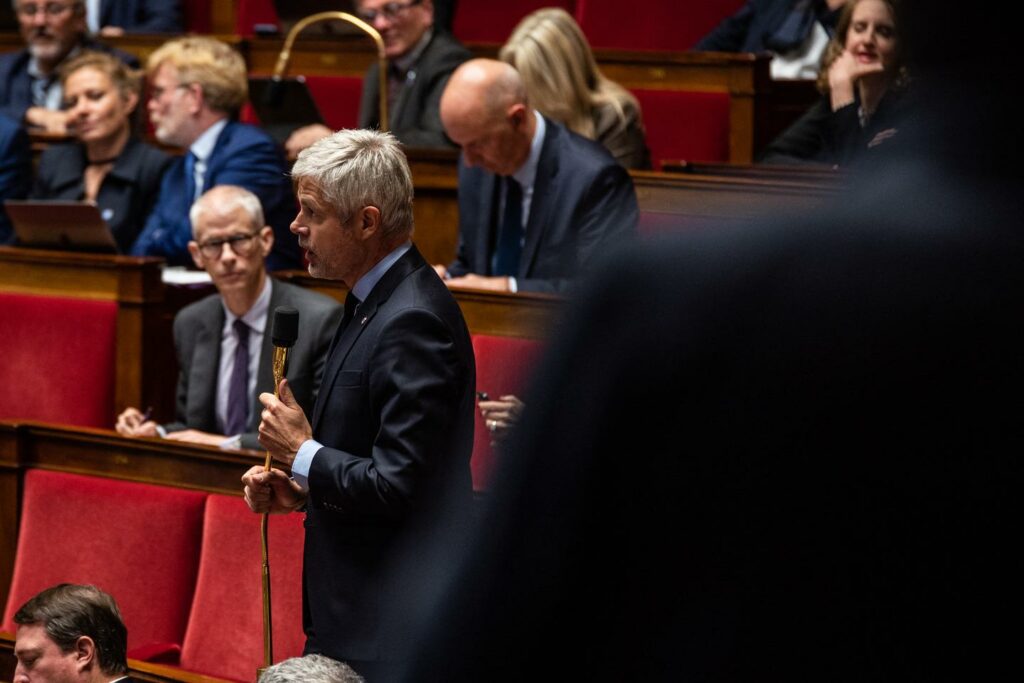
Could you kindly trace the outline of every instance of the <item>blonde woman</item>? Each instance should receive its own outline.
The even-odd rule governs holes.
[[[635,169],[646,169],[651,167],[638,101],[626,89],[604,77],[580,28],[567,12],[559,8],[544,8],[531,13],[519,23],[499,54],[500,58],[517,69],[523,78],[530,104],[545,116],[562,124],[574,132],[603,144],[623,167]]]

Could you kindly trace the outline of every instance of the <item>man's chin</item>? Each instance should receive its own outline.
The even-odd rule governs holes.
[[[47,42],[34,42],[29,44],[28,49],[33,58],[40,61],[49,62],[55,62],[62,58],[64,50],[61,45],[55,42],[45,41]]]

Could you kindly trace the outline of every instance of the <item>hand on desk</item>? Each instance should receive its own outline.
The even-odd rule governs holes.
[[[303,150],[323,138],[330,135],[334,132],[322,124],[311,124],[297,129],[290,134],[284,145],[286,153],[289,159],[294,159]]]
[[[474,274],[468,274],[461,277],[456,277],[445,280],[445,284],[451,289],[475,289],[502,292],[511,292],[509,278],[505,276],[482,276]]]
[[[263,393],[258,397],[264,407],[259,428],[259,441],[277,461],[290,466],[301,444],[312,437],[311,427],[305,415],[295,399],[287,380],[282,380],[279,389],[280,400],[271,393]]]
[[[245,500],[252,512],[278,514],[288,513],[300,507],[305,503],[307,495],[299,486],[282,471],[277,469],[266,470],[261,466],[257,465],[248,470],[242,478]]]
[[[166,439],[171,440],[202,445],[219,446],[229,437],[223,435],[210,433],[192,429],[185,429],[168,433]]]
[[[124,436],[133,437],[158,437],[157,424],[152,420],[148,419],[148,414],[144,414],[136,408],[130,406],[120,414],[117,419],[115,424],[115,428],[118,433]]]

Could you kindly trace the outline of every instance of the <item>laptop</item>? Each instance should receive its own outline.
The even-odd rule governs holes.
[[[260,122],[261,127],[279,144],[283,145],[291,133],[302,126],[324,122],[303,77],[284,78],[276,81],[271,76],[250,76],[249,81],[250,102]]]
[[[118,253],[117,245],[107,224],[103,219],[97,205],[93,202],[52,200],[5,200],[4,206],[17,239],[17,245],[25,247],[106,253]]]

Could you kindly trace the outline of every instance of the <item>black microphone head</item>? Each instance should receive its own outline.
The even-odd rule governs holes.
[[[285,306],[280,306],[275,309],[274,314],[272,332],[272,342],[275,347],[289,348],[293,346],[297,338],[298,332],[299,313],[296,308]]]
[[[285,95],[285,85],[282,77],[274,76],[269,81],[263,93],[262,100],[265,105],[272,108],[279,108],[283,106]]]

